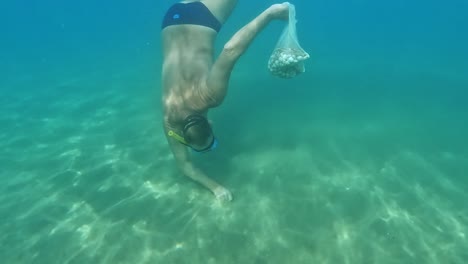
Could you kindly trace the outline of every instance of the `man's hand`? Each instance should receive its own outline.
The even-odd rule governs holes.
[[[285,2],[281,4],[274,4],[268,8],[269,15],[271,19],[277,19],[284,20],[288,20],[289,16],[289,3],[287,2]]]
[[[216,198],[217,199],[221,201],[231,201],[232,199],[232,195],[229,190],[221,186],[217,186],[213,191],[214,194]]]

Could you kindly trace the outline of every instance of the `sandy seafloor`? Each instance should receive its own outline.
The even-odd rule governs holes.
[[[211,114],[220,143],[219,151],[194,158],[206,172],[232,190],[235,199],[230,203],[222,204],[214,200],[212,194],[178,174],[161,130],[158,93],[151,89],[155,85],[138,78],[138,74],[109,76],[99,81],[93,74],[78,80],[34,81],[37,89],[18,89],[5,93],[1,101],[1,141],[0,209],[2,221],[0,226],[1,256],[3,263],[463,263],[468,257],[466,250],[468,232],[467,181],[466,125],[457,121],[461,114],[453,104],[442,105],[441,99],[417,104],[411,98],[401,99],[372,95],[363,100],[342,91],[335,78],[328,78],[324,72],[310,73],[314,80],[300,79],[279,82],[265,72],[255,79],[250,78],[240,69],[233,77],[231,95],[225,105]],[[327,83],[327,91],[312,90],[310,83]],[[308,99],[299,96],[307,88]],[[128,84],[133,86],[132,91],[122,88]],[[264,83],[261,88],[251,81]],[[101,85],[114,88],[99,90]],[[352,76],[346,82],[354,82]],[[23,84],[34,85],[25,80]]]
[[[330,36],[323,32],[317,38],[303,39],[311,57],[305,74],[293,80],[280,80],[269,75],[265,67],[273,42],[268,34],[263,36],[240,61],[233,74],[229,94],[223,105],[210,114],[220,145],[215,152],[193,157],[198,165],[212,177],[232,191],[235,200],[229,203],[216,202],[211,194],[179,173],[166,143],[161,124],[158,47],[144,44],[143,51],[128,55],[137,57],[128,61],[123,48],[89,61],[76,59],[63,66],[59,58],[46,58],[34,65],[18,65],[28,60],[10,59],[15,68],[1,69],[6,75],[1,81],[0,122],[0,263],[171,263],[210,264],[227,263],[414,264],[463,264],[468,258],[468,148],[467,97],[466,53],[459,53],[461,44],[448,51],[434,47],[412,46],[404,51],[386,53],[386,48],[361,49],[330,40],[331,45],[319,43]],[[269,39],[268,50],[260,44]]]

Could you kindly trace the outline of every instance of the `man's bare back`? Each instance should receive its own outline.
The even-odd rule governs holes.
[[[210,151],[216,147],[217,141],[206,119],[208,110],[221,104],[226,95],[231,72],[238,58],[245,52],[249,45],[257,35],[272,19],[288,19],[288,7],[287,3],[272,5],[240,30],[227,42],[218,58],[214,60],[214,45],[218,31],[223,23],[227,20],[236,5],[237,0],[205,0],[203,1],[184,1],[173,6],[168,10],[163,23],[162,35],[164,60],[162,70],[164,127],[169,144],[179,167],[184,174],[211,190],[219,200],[232,200],[232,195],[228,190],[207,176],[192,163],[190,156],[189,147],[198,152]]]

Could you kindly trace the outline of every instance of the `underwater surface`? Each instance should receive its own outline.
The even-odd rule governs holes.
[[[5,263],[377,263],[433,263],[462,264],[468,259],[468,139],[468,3],[464,1],[395,1],[384,3],[369,0],[312,2],[295,1],[299,42],[311,57],[306,62],[306,72],[295,78],[285,80],[272,76],[267,69],[268,59],[286,23],[274,22],[266,28],[236,65],[225,102],[209,114],[220,143],[217,151],[193,157],[204,171],[232,191],[234,198],[231,203],[220,203],[206,190],[179,173],[162,130],[160,25],[163,14],[174,1],[87,1],[71,2],[30,0],[2,3],[0,19],[0,93],[0,259]],[[219,34],[216,51],[241,27],[274,2],[241,0],[232,16]]]

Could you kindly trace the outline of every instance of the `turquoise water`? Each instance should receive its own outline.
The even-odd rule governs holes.
[[[3,263],[389,263],[465,263],[467,259],[468,229],[468,142],[466,138],[468,131],[468,62],[467,5],[463,0],[444,3],[429,1],[378,3],[363,1],[296,2],[299,39],[311,56],[303,75],[291,80],[280,80],[269,75],[266,64],[284,24],[277,22],[270,25],[254,43],[235,68],[228,97],[223,105],[209,113],[221,145],[216,152],[194,157],[201,168],[232,191],[234,199],[231,203],[218,203],[209,192],[178,173],[161,127],[159,26],[162,15],[171,2],[140,1],[132,6],[123,1],[96,4],[92,1],[69,3],[31,1],[5,5],[1,12],[2,38],[0,45],[0,90],[0,258]],[[218,48],[240,27],[273,2],[260,0],[254,5],[242,1],[219,36]]]

